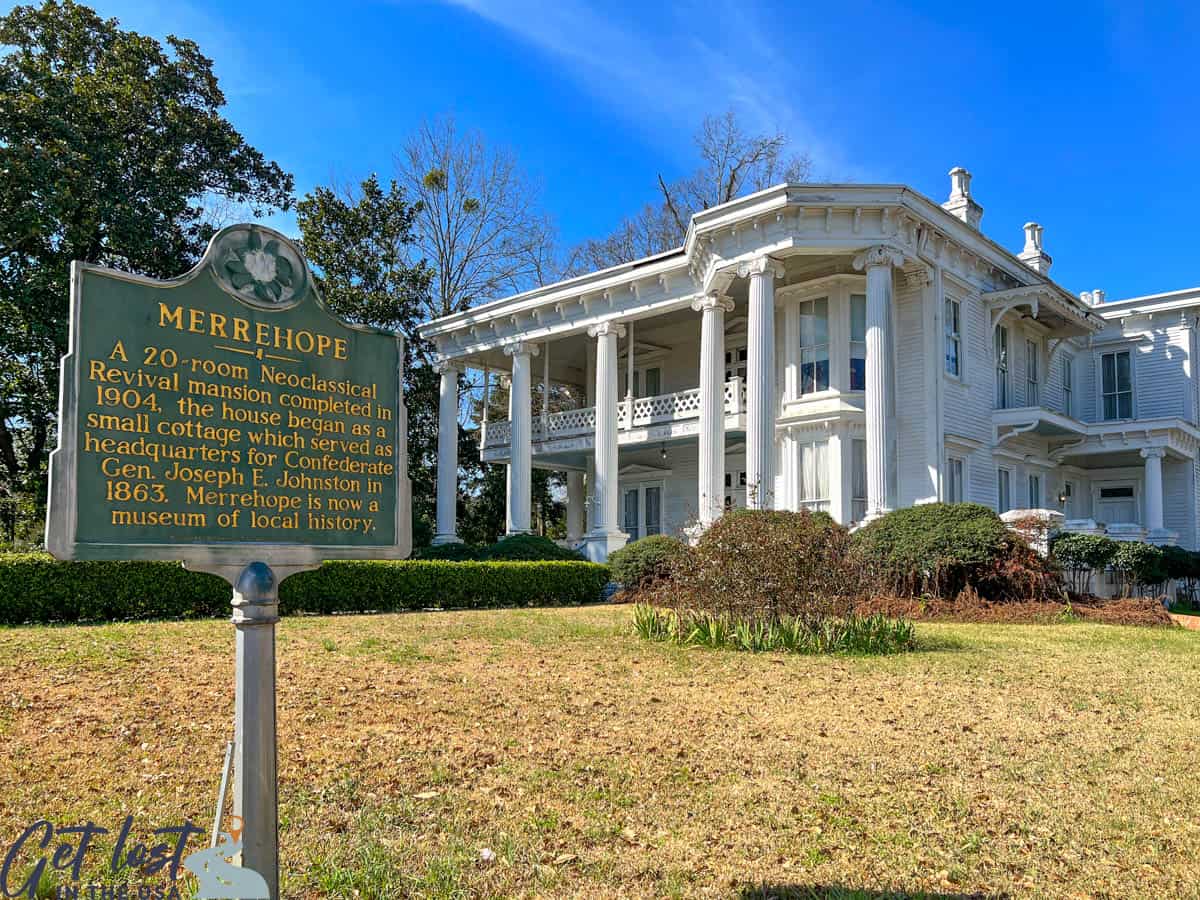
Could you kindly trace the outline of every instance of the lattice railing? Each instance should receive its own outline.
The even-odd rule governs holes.
[[[622,400],[617,402],[617,427],[622,430],[662,423],[695,419],[700,415],[700,392],[697,388],[657,396]],[[532,420],[532,436],[537,441],[593,433],[596,425],[596,408],[589,407],[562,411],[544,417],[534,416]],[[735,378],[724,384],[723,406],[725,414],[740,414],[746,409],[746,387],[743,379]],[[488,422],[485,432],[485,449],[507,446],[511,441],[511,423],[507,421]]]
[[[595,429],[596,419],[595,407],[584,408],[568,410],[548,415],[544,421],[544,428],[542,419],[536,420],[534,424],[534,434],[542,439],[552,438],[580,433],[589,433]]]
[[[487,423],[484,429],[484,447],[493,447],[506,446],[511,443],[511,423],[507,421],[492,421]]]

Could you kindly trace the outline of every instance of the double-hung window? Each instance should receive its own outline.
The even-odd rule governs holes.
[[[996,330],[994,351],[996,370],[996,392],[995,405],[997,409],[1005,409],[1009,407],[1009,334],[1007,326],[999,326]]]
[[[1038,509],[1042,508],[1042,483],[1041,476],[1036,474],[1030,474],[1028,477],[1028,508],[1033,509]]]
[[[1103,417],[1105,420],[1128,419],[1133,418],[1131,353],[1127,350],[1103,353],[1101,360]]]
[[[827,390],[829,386],[828,298],[823,297],[799,303],[800,344],[800,380],[799,391],[801,395]]]
[[[948,298],[945,302],[944,317],[944,332],[945,372],[950,375],[957,377],[961,377],[961,307],[959,301]]]
[[[855,391],[865,390],[866,370],[866,297],[862,294],[850,294],[850,390]]]
[[[1011,473],[1009,469],[1001,468],[998,471],[998,512],[1003,513],[1012,509],[1011,490]]]
[[[798,445],[798,460],[797,499],[800,506],[813,510],[827,511],[829,507],[828,444],[824,441],[804,442]]]
[[[862,439],[853,439],[851,443],[851,521],[859,522],[866,518],[868,497],[866,466],[866,441]]]
[[[946,499],[948,503],[962,503],[965,496],[965,461],[960,457],[947,457],[947,495]]]
[[[1026,340],[1025,344],[1026,358],[1026,406],[1030,407],[1039,406],[1040,392],[1039,365],[1037,344],[1032,340]]]
[[[1073,387],[1074,359],[1069,355],[1064,357],[1063,362],[1062,378],[1063,402],[1063,411],[1066,416],[1074,416]]]

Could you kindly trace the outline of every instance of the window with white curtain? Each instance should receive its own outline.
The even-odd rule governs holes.
[[[996,329],[994,352],[996,371],[996,386],[995,409],[1005,409],[1009,407],[1009,334],[1007,326],[1001,326]]]
[[[799,505],[814,510],[829,511],[828,446],[827,441],[799,442],[797,448],[797,497]]]
[[[865,390],[866,370],[866,297],[862,294],[850,294],[850,390],[855,391]]]
[[[1039,405],[1040,387],[1038,352],[1036,342],[1027,339],[1025,343],[1026,353],[1026,406],[1032,407]]]
[[[956,377],[961,377],[961,309],[959,301],[947,298],[945,302],[944,319],[945,372]]]
[[[1126,350],[1102,354],[1102,386],[1103,416],[1105,420],[1126,419],[1133,418],[1131,353]]]
[[[1074,358],[1069,355],[1065,355],[1063,361],[1062,377],[1063,393],[1063,413],[1069,416],[1074,416],[1073,388]]]
[[[962,503],[965,497],[965,463],[962,457],[947,457],[947,482],[946,503]]]
[[[800,344],[800,380],[799,391],[801,395],[827,390],[829,385],[828,297],[823,297],[799,303]]]
[[[859,522],[866,518],[868,500],[866,462],[866,441],[862,439],[854,439],[851,443],[851,490],[852,498],[851,521]]]

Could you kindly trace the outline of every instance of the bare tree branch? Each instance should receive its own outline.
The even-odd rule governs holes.
[[[691,218],[695,213],[782,182],[803,182],[810,178],[812,165],[810,157],[804,153],[784,158],[790,140],[783,133],[763,134],[745,134],[734,113],[731,109],[722,115],[706,117],[694,136],[701,164],[693,174],[670,184],[659,174],[657,179],[661,202],[644,208],[638,215],[626,219],[605,239],[585,241],[569,253],[566,266],[567,274],[579,274],[674,249],[682,244]]]
[[[478,131],[459,131],[452,116],[422,123],[396,160],[400,179],[421,204],[418,220],[418,249],[435,273],[430,313],[434,317],[447,315],[502,293],[522,290],[558,276],[553,264],[554,227],[540,209],[540,191],[524,176],[510,150],[488,145]]]

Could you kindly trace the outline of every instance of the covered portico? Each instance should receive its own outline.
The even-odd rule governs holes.
[[[1065,530],[1104,533],[1121,540],[1141,540],[1161,545],[1194,542],[1195,534],[1180,535],[1181,528],[1189,527],[1184,516],[1173,522],[1168,504],[1179,510],[1196,508],[1196,459],[1200,444],[1200,431],[1182,419],[1169,418],[1128,423],[1090,423],[1082,426],[1082,436],[1061,444],[1051,451],[1051,458],[1088,479],[1090,516],[1067,521]]]

